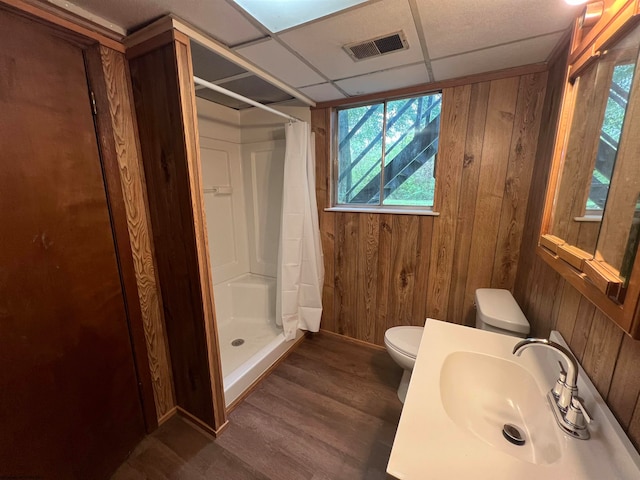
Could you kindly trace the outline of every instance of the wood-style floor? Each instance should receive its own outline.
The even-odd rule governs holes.
[[[292,480],[371,480],[387,478],[385,471],[402,406],[395,393],[403,372],[384,351],[354,344],[326,334],[317,334],[305,341],[281,364],[230,414],[230,426],[215,442],[179,417],[172,418],[144,440],[115,474],[112,480],[149,479]]]

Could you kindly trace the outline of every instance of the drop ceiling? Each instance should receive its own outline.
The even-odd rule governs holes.
[[[283,82],[318,102],[377,92],[467,75],[546,61],[549,55],[582,7],[568,6],[563,0],[370,0],[318,19],[277,32],[272,32],[232,0],[74,0],[77,6],[131,32],[171,12]],[[283,95],[269,89],[269,84],[255,77],[241,78],[244,70],[234,73],[233,65],[199,62],[197,58],[205,59],[207,52],[197,52],[194,47],[194,62],[204,79],[214,81],[210,74],[225,68],[224,78],[240,75],[235,86],[259,94],[269,103],[286,100]],[[408,49],[355,62],[343,49],[344,45],[372,39],[402,30],[409,45]],[[263,0],[285,10],[287,0]],[[60,5],[62,0],[49,0]]]

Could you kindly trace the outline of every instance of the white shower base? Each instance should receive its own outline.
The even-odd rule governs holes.
[[[226,405],[230,405],[272,365],[294,345],[293,341],[285,342],[281,327],[275,325],[275,296],[276,282],[274,278],[251,274],[245,274],[230,281],[214,285],[216,310]],[[240,346],[233,346],[232,342],[240,339],[244,341]],[[296,338],[300,338],[303,333],[299,331]]]

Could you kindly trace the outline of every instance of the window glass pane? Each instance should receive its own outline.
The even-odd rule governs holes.
[[[384,117],[384,104],[379,104],[341,110],[338,113],[338,157],[337,204],[379,204],[380,176],[382,157],[382,137]]]
[[[387,102],[384,170],[384,205],[407,206],[433,206],[435,181],[434,172],[438,142],[441,102],[441,93],[431,95]]]

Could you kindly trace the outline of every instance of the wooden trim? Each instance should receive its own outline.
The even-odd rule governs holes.
[[[162,416],[158,419],[158,426],[160,426],[174,416],[178,414],[178,406],[174,406],[169,410]]]
[[[88,78],[95,95],[96,107],[99,113],[95,117],[98,141],[112,225],[125,306],[137,376],[141,402],[147,433],[157,429],[157,416],[154,399],[153,388],[149,367],[142,313],[139,298],[136,275],[129,236],[127,212],[121,184],[120,172],[108,96],[105,87],[105,79],[99,46],[85,50],[85,60]]]
[[[167,341],[163,309],[153,245],[148,203],[135,114],[133,110],[133,100],[127,61],[123,54],[101,46],[99,50],[101,58],[101,66],[105,81],[93,87],[97,102],[105,105],[98,110],[98,120],[104,115],[115,149],[114,154],[118,160],[122,192],[124,197],[131,248],[133,256],[146,343],[153,384],[153,392],[158,418],[162,418],[175,404],[170,358]]]
[[[550,234],[545,234],[540,236],[539,243],[542,246],[546,248],[555,254],[557,254],[559,247],[565,244],[564,240],[560,238]]]
[[[601,37],[606,41],[610,36],[611,31],[610,26],[615,22],[617,25],[619,17],[624,17],[628,19],[636,8],[637,0],[605,0],[604,10],[598,20],[583,36],[575,39],[571,47],[569,63],[573,63]],[[574,31],[582,30],[580,26],[580,21],[582,14],[574,22]]]
[[[538,246],[536,250],[538,255],[594,305],[617,323],[617,325],[625,331],[630,332],[632,316],[623,310],[622,306],[613,302],[603,295],[599,289],[591,282],[586,280],[586,276],[561,259],[542,247]]]
[[[620,278],[606,268],[601,262],[592,259],[584,262],[582,269],[587,278],[589,278],[600,291],[609,297],[617,297],[621,286]]]
[[[54,15],[88,29],[106,37],[121,43],[126,35],[126,29],[107,19],[91,12],[74,3],[63,6],[63,2],[59,0],[20,0],[24,3],[30,4],[44,11],[49,12]]]
[[[583,271],[583,264],[585,260],[589,260],[593,258],[593,255],[586,252],[574,246],[564,243],[566,244],[559,245],[557,249],[557,256],[578,270]]]
[[[340,340],[344,342],[366,347],[374,350],[381,351],[386,351],[386,347],[344,335],[324,329],[320,329],[319,334],[329,336]]]
[[[459,86],[465,86],[477,83],[531,74],[544,72],[548,71],[548,66],[545,62],[527,65],[466,76],[391,90],[382,92],[318,103],[315,108],[332,108],[350,105],[362,104],[382,100],[386,100],[422,94]]]
[[[229,426],[229,422],[227,421],[215,429],[191,414],[179,406],[176,407],[176,413],[191,423],[196,427],[209,436],[213,437],[213,439],[217,439],[224,431]]]
[[[144,42],[138,43],[126,49],[126,55],[128,60],[132,60],[138,57],[142,56],[163,46],[173,43],[175,40],[174,30],[168,30],[170,31],[165,31],[156,36],[145,40]]]
[[[171,32],[174,30],[172,17],[168,15],[158,19],[150,24],[130,34],[124,39],[124,43],[127,49],[128,50],[161,36],[167,32]]]
[[[140,143],[144,167],[157,263],[157,269],[163,300],[168,343],[170,349],[176,404],[202,419],[215,429],[210,368],[205,315],[201,287],[201,280],[194,213],[192,209],[191,169],[193,146],[186,143],[193,141],[187,135],[185,121],[192,121],[191,116],[186,115],[178,70],[178,49],[185,46],[173,42],[135,58],[130,63],[133,82],[136,114],[138,119]]]
[[[109,35],[107,30],[103,27],[64,11],[55,6],[44,3],[21,0],[0,0],[0,8],[7,6],[19,12],[26,14],[31,17],[44,21],[98,42],[98,43],[121,53],[124,53],[125,47],[121,42],[121,38],[114,35]]]
[[[244,401],[259,385],[264,379],[268,376],[292,353],[301,345],[309,333],[306,333],[294,342],[284,354],[282,355],[266,370],[237,398],[226,408],[227,416]]]
[[[630,22],[634,17],[638,15],[638,0],[615,0],[606,7],[600,19],[581,40],[579,44],[572,51],[569,58],[570,70],[570,78],[575,78],[605,49],[628,31],[637,22]]]
[[[575,102],[578,86],[568,82],[568,65],[565,68],[565,74],[563,78],[562,103],[558,120],[558,127],[556,131],[552,156],[552,160],[547,187],[545,194],[546,201],[545,201],[541,225],[540,233],[544,234],[549,231],[553,216],[554,206],[557,200],[557,190],[566,155],[566,150],[568,143],[568,138],[575,108]]]
[[[218,429],[227,422],[221,361],[213,293],[213,286],[204,201],[203,183],[201,179],[202,171],[198,130],[198,126],[193,79],[193,72],[189,39],[178,31],[176,35],[175,46],[178,81],[183,121],[191,195],[191,207],[193,211],[197,258],[206,335],[213,404],[214,428]]]

